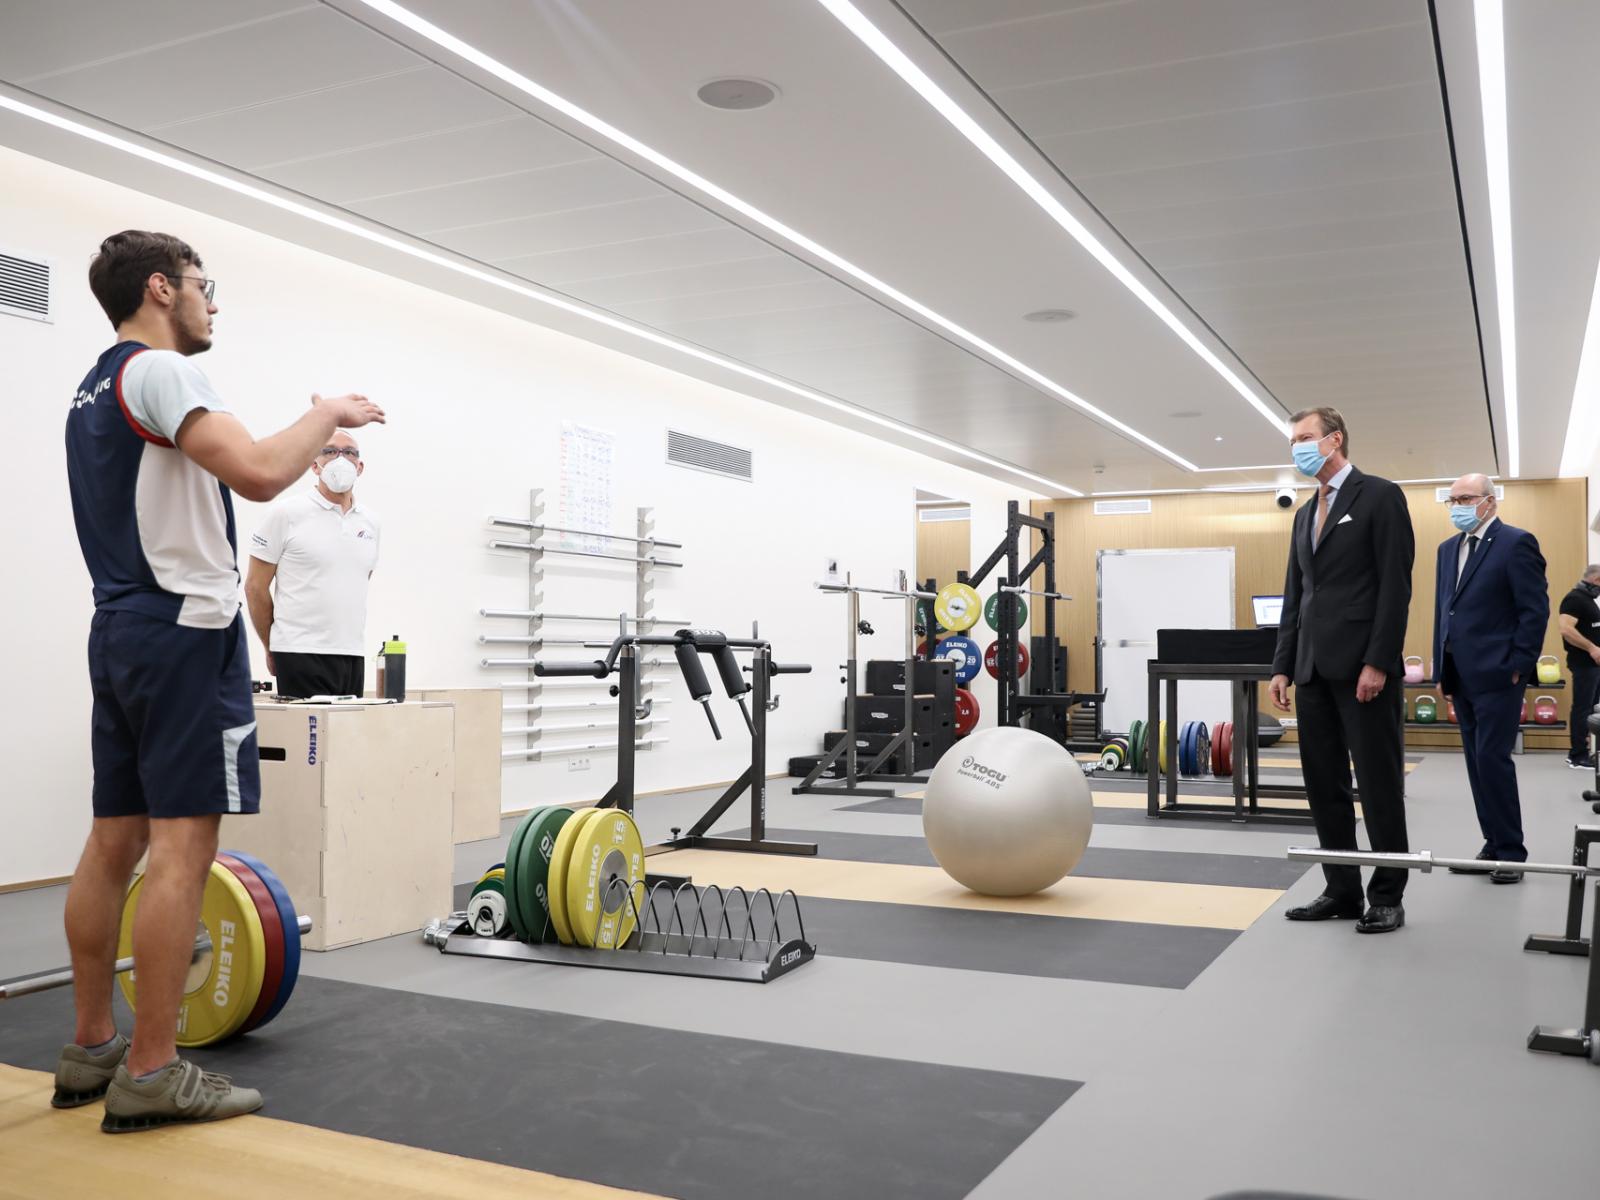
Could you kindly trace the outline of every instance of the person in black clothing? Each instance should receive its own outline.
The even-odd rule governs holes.
[[[1299,750],[1311,813],[1324,850],[1356,850],[1356,823],[1350,766],[1353,757],[1367,831],[1374,852],[1408,851],[1404,798],[1403,647],[1411,599],[1415,536],[1403,490],[1391,481],[1363,474],[1347,460],[1349,437],[1343,417],[1331,407],[1301,411],[1292,418],[1291,449],[1296,468],[1320,485],[1294,518],[1270,695],[1277,709],[1288,712],[1291,682],[1296,690]],[[1374,870],[1364,900],[1359,867],[1326,864],[1324,893],[1308,904],[1287,910],[1289,920],[1356,919],[1360,933],[1393,932],[1405,923],[1401,901],[1409,872],[1388,866]]]
[[[1558,618],[1572,680],[1573,693],[1569,723],[1571,739],[1568,760],[1570,767],[1593,770],[1595,762],[1588,743],[1587,716],[1593,712],[1600,692],[1600,642],[1591,639],[1600,639],[1600,605],[1595,601],[1600,595],[1600,564],[1588,564],[1582,580],[1561,600]]]

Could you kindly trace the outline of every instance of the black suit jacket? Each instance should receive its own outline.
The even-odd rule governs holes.
[[[1317,677],[1354,681],[1366,664],[1392,675],[1402,673],[1404,639],[1408,620],[1415,537],[1403,491],[1393,482],[1352,469],[1337,494],[1319,543],[1312,543],[1318,492],[1296,513],[1284,590],[1284,602],[1273,668],[1275,674],[1289,675],[1297,685]]]

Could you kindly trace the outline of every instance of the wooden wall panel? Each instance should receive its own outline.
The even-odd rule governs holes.
[[[955,581],[957,571],[969,571],[978,564],[972,561],[971,519],[923,522],[918,511],[917,519],[917,548],[916,579],[919,583],[930,578],[936,578],[941,585]],[[965,508],[965,503],[954,506]]]
[[[1056,603],[1058,630],[1068,649],[1070,685],[1082,690],[1093,690],[1096,613],[1096,552],[1103,549],[1141,549],[1233,546],[1235,552],[1236,626],[1253,627],[1252,595],[1282,593],[1293,511],[1276,508],[1271,493],[1194,493],[1151,497],[1152,511],[1147,515],[1095,516],[1090,498],[1035,502],[1033,513],[1055,512],[1058,545],[1057,570],[1059,588],[1075,599]],[[1546,556],[1552,608],[1545,643],[1547,653],[1562,654],[1554,612],[1559,600],[1580,576],[1587,559],[1586,480],[1507,481],[1500,511],[1503,520],[1534,532]],[[1417,557],[1405,653],[1430,657],[1435,553],[1438,544],[1453,533],[1445,506],[1435,502],[1435,485],[1409,485],[1405,489],[1417,536]],[[1410,743],[1419,747],[1460,744],[1453,734],[1408,730]],[[1566,745],[1565,733],[1528,735],[1528,746],[1554,748]],[[1563,720],[1567,719],[1571,689],[1557,690]],[[1036,608],[1031,615],[1035,632],[1042,632],[1042,612]],[[1181,578],[1171,581],[1175,590],[1183,587]],[[1296,507],[1309,495],[1301,492]]]

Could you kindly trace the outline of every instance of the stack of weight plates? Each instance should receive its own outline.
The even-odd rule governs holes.
[[[1188,721],[1181,727],[1178,745],[1178,765],[1180,774],[1186,776],[1202,776],[1210,766],[1211,754],[1210,738],[1205,723],[1196,721]]]
[[[529,942],[556,942],[598,949],[613,949],[622,945],[634,930],[637,910],[644,905],[644,845],[636,826],[628,813],[609,808],[572,809],[554,806],[533,809],[518,825],[511,838],[504,870],[503,889],[507,920],[512,935]]]
[[[241,851],[222,851],[211,866],[202,901],[201,924],[210,939],[211,950],[197,958],[190,968],[179,1010],[177,1044],[183,1047],[205,1046],[262,1027],[278,1015],[293,992],[298,977],[301,949],[298,915],[283,884],[265,864]],[[144,879],[141,875],[133,881],[123,910],[118,957],[132,956],[133,926]],[[118,974],[118,984],[130,1006],[137,1010],[136,972]]]
[[[1217,724],[1213,729],[1210,750],[1212,775],[1220,777],[1228,777],[1232,775],[1233,769],[1232,755],[1234,726],[1231,720]]]
[[[1118,771],[1131,763],[1131,745],[1128,737],[1118,736],[1110,739],[1103,747],[1099,761],[1101,769],[1111,771]]]

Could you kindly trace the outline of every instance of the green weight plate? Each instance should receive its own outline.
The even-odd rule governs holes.
[[[1130,748],[1132,760],[1132,769],[1137,773],[1144,773],[1147,769],[1145,758],[1144,720],[1136,719],[1132,724],[1129,732]]]
[[[984,619],[990,629],[996,632],[1001,632],[1000,614],[1001,594],[997,592],[989,597],[984,606]],[[1025,626],[1028,618],[1028,609],[1025,599],[1019,595],[1013,595],[1013,600],[1016,607],[1016,617],[1013,627],[1019,630]]]
[[[517,883],[517,865],[519,861],[519,849],[531,825],[545,809],[537,806],[523,817],[514,830],[507,849],[507,862],[512,864],[505,878],[508,922],[515,936],[524,940],[528,938],[528,922],[521,909],[519,889]]]
[[[529,941],[555,941],[549,915],[549,883],[550,861],[558,834],[573,816],[573,809],[553,805],[543,810],[536,821],[531,824],[519,848],[517,880],[519,910],[526,921]]]

